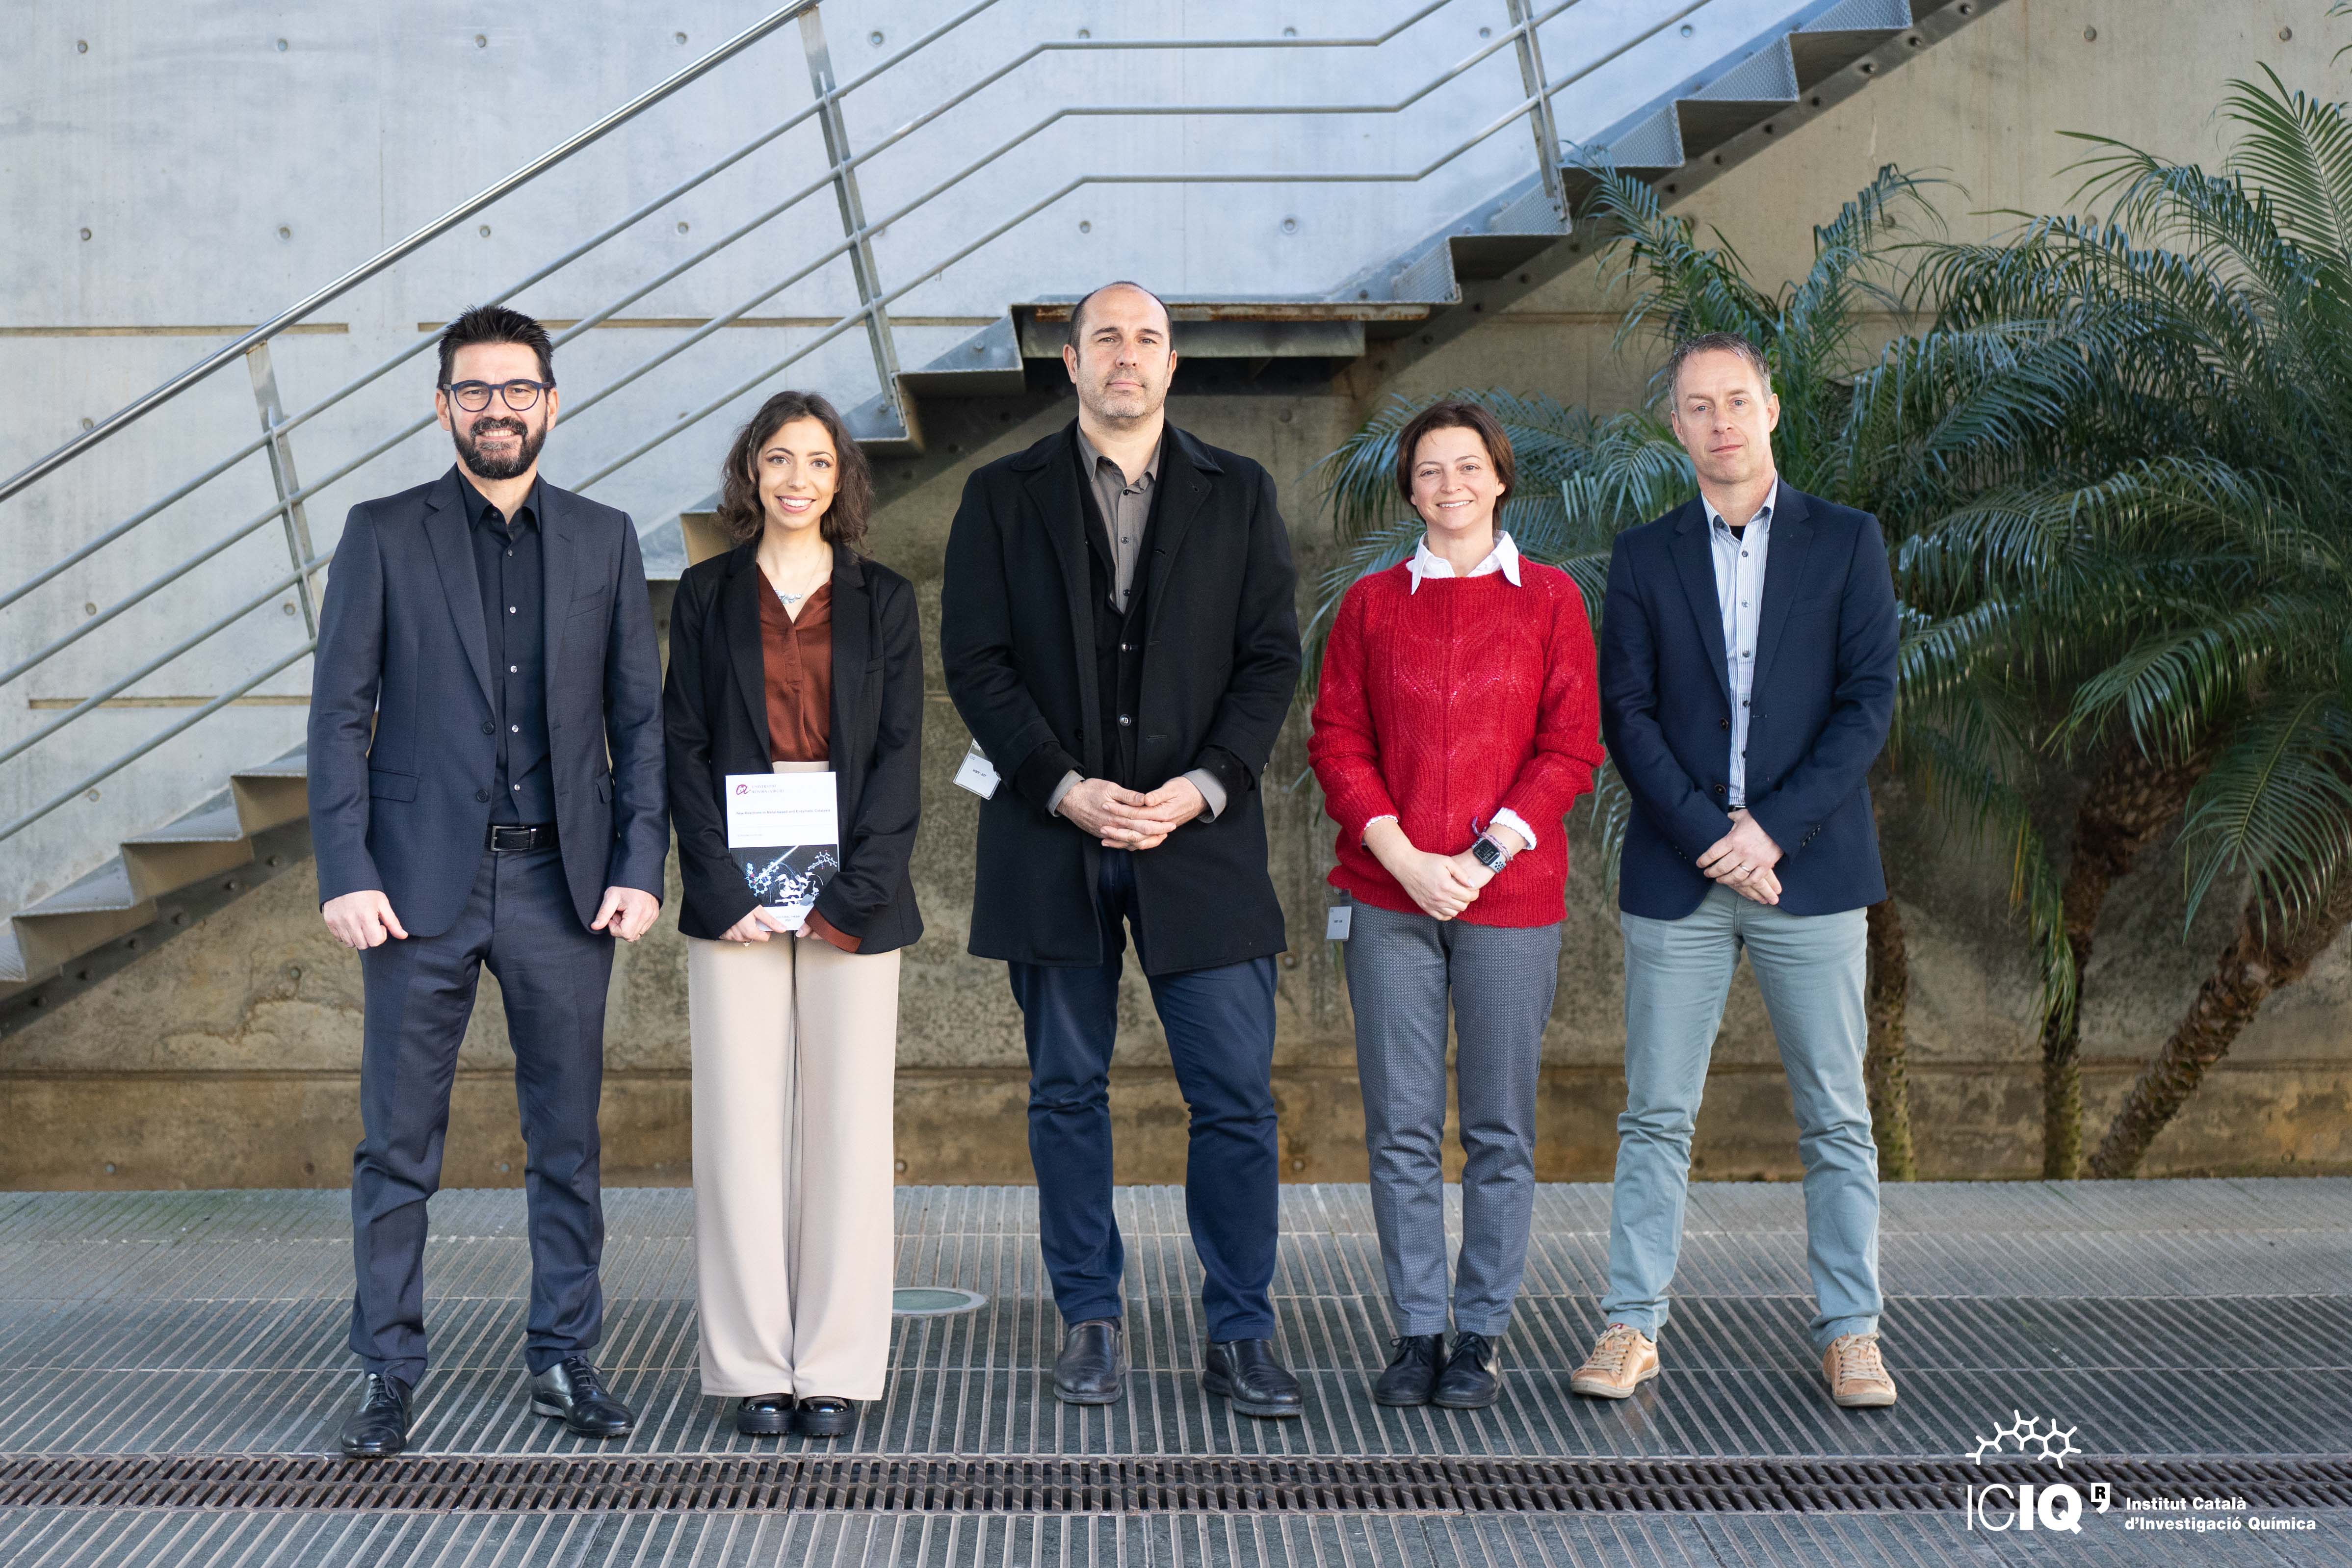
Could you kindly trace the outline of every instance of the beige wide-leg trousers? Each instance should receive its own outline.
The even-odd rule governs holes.
[[[700,1368],[706,1394],[733,1397],[769,1394],[875,1400],[884,1394],[895,1266],[893,1093],[899,953],[848,954],[814,937],[780,936],[751,944],[688,939]]]

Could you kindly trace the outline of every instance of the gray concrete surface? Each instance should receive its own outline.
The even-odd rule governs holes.
[[[0,138],[0,172],[27,218],[5,236],[0,368],[22,392],[0,428],[0,457],[25,458],[201,349],[200,339],[58,335],[95,325],[252,320],[344,252],[279,262],[270,219],[298,205],[375,239],[472,184],[448,119],[495,63],[544,130],[658,75],[670,29],[703,41],[754,12],[740,5],[685,13],[648,45],[583,57],[594,26],[524,17],[500,31],[428,6],[365,43],[416,68],[412,92],[394,95],[314,7],[255,17],[33,5],[5,17],[32,65],[7,84],[21,135]],[[330,1185],[346,1179],[358,1046],[356,968],[318,929],[309,877],[288,873],[32,1027],[0,1040],[0,1186]],[[1886,162],[1954,179],[1936,198],[1954,234],[1994,232],[2000,209],[2063,207],[2074,187],[2064,130],[2097,129],[2177,156],[2214,157],[2225,132],[2210,114],[2230,79],[2273,64],[2291,85],[2340,93],[2333,53],[2352,33],[2317,0],[2013,1],[1689,199],[1769,279],[1801,270],[1816,224]],[[1923,1170],[1936,1176],[2023,1175],[2040,1168],[2032,975],[2000,867],[1974,857],[1897,798],[1887,828],[1913,961],[1910,1031]],[[1276,479],[1307,575],[1330,559],[1309,470],[1384,397],[1495,384],[1609,408],[1639,397],[1651,350],[1609,348],[1622,303],[1583,257],[1560,278],[1443,348],[1373,354],[1334,380],[1177,398],[1177,420],[1265,463]],[[925,816],[915,870],[929,929],[904,971],[900,1142],[908,1181],[1021,1180],[1019,1034],[1000,972],[962,954],[971,877],[972,802],[947,782],[962,739],[926,637],[932,687]],[[2267,1006],[2149,1156],[2152,1173],[2352,1171],[2352,950],[2342,946]],[[1285,1173],[1297,1180],[1351,1180],[1363,1171],[1345,995],[1320,927],[1330,828],[1304,770],[1303,706],[1268,776],[1276,878],[1296,940],[1281,984]],[[2179,1014],[2228,933],[2227,897],[2184,931],[2176,863],[2160,848],[2109,900],[2086,989],[2086,1084],[2094,1131]],[[1598,878],[1578,871],[1547,1058],[1542,1169],[1555,1179],[1606,1174],[1620,1098],[1617,934]],[[605,1127],[615,1176],[655,1184],[686,1179],[683,953],[668,925],[617,967]],[[942,312],[1066,287],[1122,268],[1173,288],[1289,267],[1274,238],[1197,258],[1199,233],[1243,232],[1247,206],[1193,205],[1096,224],[1113,254],[1040,243],[1034,273],[940,282]],[[946,437],[930,458],[886,465],[876,550],[918,582],[932,632],[943,542],[966,468],[1024,446],[1068,416],[1068,405],[1030,400]],[[149,826],[300,731],[299,707],[230,709],[213,740],[58,816],[58,866],[102,859],[117,828]],[[1792,1175],[1794,1138],[1759,1004],[1745,978],[1737,985],[1698,1143],[1704,1174]],[[252,421],[243,390],[227,386],[201,426],[157,426],[154,451],[125,438],[118,492],[90,493],[0,528],[0,578],[91,531],[109,508]],[[450,1177],[469,1184],[519,1181],[520,1155],[494,988],[488,985],[460,1082]],[[1181,1168],[1181,1114],[1140,986],[1126,1002],[1118,1105],[1127,1179],[1165,1180]],[[348,336],[396,345],[454,289],[494,275],[419,259]],[[278,137],[260,82],[306,103],[371,105],[349,134]],[[1369,237],[1402,240],[1424,215],[1390,202],[1341,242],[1313,223],[1280,243],[1316,246],[1325,274]],[[332,333],[288,345],[279,374],[321,390],[357,361]],[[59,670],[0,692],[0,741],[52,714],[25,705],[81,691]],[[79,613],[85,590],[60,583],[57,605],[6,611],[0,644],[16,649]],[[1294,23],[1238,6],[1171,6],[1170,29],[1213,33]],[[1150,92],[1322,91],[1325,81],[1176,74]],[[422,445],[356,477],[379,491],[429,477],[446,458]],[[193,522],[103,570],[117,588],[203,535]],[[547,461],[558,481],[595,458],[597,426],[560,428]],[[71,238],[75,203],[102,201],[137,242]],[[159,269],[146,260],[194,235],[239,264]],[[13,842],[0,857],[0,879],[45,886],[47,850]],[[1032,13],[1103,36],[1141,21],[1076,5]],[[110,746],[171,715],[128,709],[92,719]],[[215,114],[190,112],[191,81],[244,84]],[[242,229],[198,227],[185,207],[204,197],[236,211]],[[1309,5],[1295,19],[1303,34],[1339,29],[1355,11]],[[2063,844],[2071,795],[2053,780],[2043,825]],[[415,139],[434,156],[395,168],[368,156]],[[552,315],[583,308],[554,286],[525,301]],[[708,453],[674,477],[696,497],[709,489]],[[686,118],[664,147],[731,128]],[[29,788],[0,769],[0,813]],[[668,254],[669,238],[644,235],[639,260]],[[803,102],[806,76],[784,72],[785,102]],[[300,668],[277,694],[299,704]],[[315,508],[325,538],[341,512]]]

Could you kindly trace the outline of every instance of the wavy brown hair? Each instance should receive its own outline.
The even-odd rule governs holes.
[[[822,395],[789,389],[771,396],[739,431],[725,458],[721,495],[713,518],[718,527],[737,545],[759,539],[765,528],[765,515],[755,471],[758,454],[784,425],[800,419],[813,419],[824,427],[834,446],[838,473],[835,495],[819,522],[822,537],[862,555],[875,496],[870,466],[834,406]]]

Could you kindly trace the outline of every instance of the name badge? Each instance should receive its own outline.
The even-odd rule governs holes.
[[[977,742],[972,740],[953,778],[955,784],[985,800],[992,797],[1001,784],[1000,775]]]

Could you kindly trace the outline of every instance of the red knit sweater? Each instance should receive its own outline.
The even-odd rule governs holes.
[[[1338,832],[1338,865],[1328,881],[1365,903],[1403,913],[1418,906],[1362,843],[1365,827],[1375,817],[1393,815],[1413,845],[1423,851],[1451,855],[1465,850],[1498,808],[1508,807],[1534,828],[1538,843],[1491,880],[1459,918],[1467,923],[1500,927],[1545,926],[1563,920],[1568,862],[1563,816],[1578,796],[1589,792],[1601,760],[1593,637],[1580,595],[1565,572],[1523,561],[1517,585],[1498,571],[1480,577],[1424,579],[1415,594],[1405,563],[1357,581],[1342,601],[1326,651],[1307,752]]]

